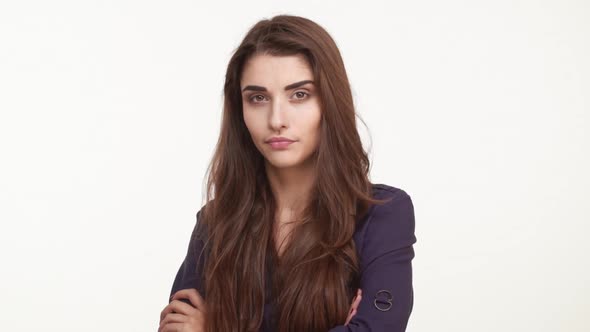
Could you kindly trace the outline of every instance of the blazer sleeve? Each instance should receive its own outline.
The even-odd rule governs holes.
[[[382,205],[375,206],[373,214],[368,221],[360,256],[362,297],[356,313],[347,325],[340,325],[332,328],[327,332],[401,332],[405,331],[413,306],[412,261],[415,255],[413,245],[416,241],[414,207],[410,196],[400,188],[398,191],[390,195],[391,201]]]
[[[204,236],[206,231],[204,226],[199,222],[201,210],[198,210],[196,217],[196,222],[191,235],[185,257],[180,266],[177,272],[170,292],[169,303],[171,302],[171,298],[178,290],[190,288],[195,288],[204,298],[203,269],[204,255],[200,255],[204,247]],[[180,299],[186,303],[191,303],[186,299]],[[197,261],[200,257],[199,264],[197,264]]]

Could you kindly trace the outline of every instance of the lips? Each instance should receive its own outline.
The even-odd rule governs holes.
[[[267,143],[274,149],[286,149],[289,145],[293,143],[293,141],[274,141]]]
[[[274,137],[266,141],[266,143],[285,142],[293,142],[295,141],[284,137]]]

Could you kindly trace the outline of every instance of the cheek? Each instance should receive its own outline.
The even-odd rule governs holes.
[[[321,113],[318,111],[314,111],[309,117],[310,120],[307,125],[309,129],[308,130],[311,136],[312,134],[313,136],[314,137],[319,137],[321,122]]]
[[[258,131],[256,127],[258,123],[251,113],[245,112],[244,111],[243,116],[245,125],[250,133],[251,136],[256,137]]]
[[[262,142],[266,137],[266,128],[264,127],[264,123],[255,117],[244,115],[244,121],[250,136],[252,142],[261,153],[263,151],[265,143]]]
[[[305,128],[305,133],[303,137],[306,141],[306,149],[312,150],[316,148],[319,144],[321,119],[319,115],[314,112],[307,117],[305,122],[300,124],[301,128]]]

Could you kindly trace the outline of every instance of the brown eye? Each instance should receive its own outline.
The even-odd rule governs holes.
[[[262,101],[260,100],[255,99],[258,97],[263,97],[264,100],[264,96],[260,95],[254,95],[252,96],[248,99],[252,102],[257,103],[258,101]]]
[[[310,95],[306,92],[302,91],[298,91],[294,93],[296,94],[294,95],[302,96],[302,98],[296,98],[299,99],[304,99],[303,96],[307,96]],[[298,95],[298,94],[302,94],[303,95]]]

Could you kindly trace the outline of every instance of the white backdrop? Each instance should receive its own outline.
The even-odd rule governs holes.
[[[416,215],[414,274],[415,305],[407,331],[537,331],[590,331],[590,245],[588,241],[590,216],[590,136],[590,5],[585,1],[450,1],[264,2],[132,1],[58,1],[4,1],[0,3],[0,261],[0,331],[155,331],[178,267],[185,255],[196,212],[202,205],[203,179],[219,131],[224,73],[231,52],[254,22],[283,12],[308,17],[326,28],[340,47],[348,72],[359,113],[370,131],[358,123],[372,158],[372,181],[402,188],[412,196]]]

